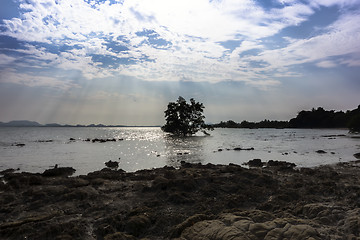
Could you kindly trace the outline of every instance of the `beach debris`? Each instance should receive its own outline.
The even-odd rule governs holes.
[[[110,160],[107,162],[105,162],[105,165],[110,168],[118,168],[119,166],[119,162]]]

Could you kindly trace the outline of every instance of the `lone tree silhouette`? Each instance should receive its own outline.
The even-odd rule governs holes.
[[[196,102],[192,97],[189,104],[183,97],[179,96],[178,100],[175,102],[170,102],[167,107],[165,114],[166,124],[161,128],[165,132],[171,133],[178,136],[187,136],[192,135],[201,130],[206,134],[205,129],[212,130],[214,129],[210,126],[206,125],[204,121],[205,117],[203,114],[203,109],[205,108],[202,103]]]

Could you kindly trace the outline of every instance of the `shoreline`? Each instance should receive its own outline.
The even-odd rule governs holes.
[[[4,173],[0,180],[0,235],[7,239],[94,239],[209,239],[227,239],[232,236],[242,239],[356,239],[360,237],[360,161],[353,161],[310,168],[295,168],[284,161],[261,168],[245,168],[235,164],[223,165],[182,163],[179,169],[168,167],[130,172],[105,168],[88,174],[72,177],[27,173]]]

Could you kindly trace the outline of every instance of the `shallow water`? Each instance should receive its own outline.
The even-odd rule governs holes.
[[[179,166],[180,161],[186,161],[194,163],[202,163],[227,164],[232,163],[241,164],[255,158],[259,158],[264,161],[273,160],[280,160],[292,162],[301,167],[311,167],[326,164],[355,160],[353,154],[360,151],[360,139],[351,138],[346,130],[294,129],[215,129],[210,136],[197,135],[185,138],[176,138],[163,133],[160,128],[62,128],[38,127],[30,128],[25,127],[21,128],[0,128],[0,171],[9,168],[20,168],[20,171],[41,172],[57,164],[61,166],[70,166],[76,169],[76,175],[83,174],[104,168],[104,162],[111,160],[120,162],[118,167],[126,171],[132,171],[166,166]],[[88,138],[110,138],[123,139],[122,141],[99,143],[83,141]],[[234,151],[235,147],[247,148],[254,147],[253,151]],[[320,149],[326,151],[323,155],[315,152]],[[19,143],[26,144],[22,147],[14,146]],[[69,141],[70,137],[77,140]]]

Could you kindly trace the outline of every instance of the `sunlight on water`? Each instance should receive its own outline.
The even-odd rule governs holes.
[[[178,167],[181,161],[196,163],[230,164],[229,163],[241,164],[255,158],[259,158],[264,161],[273,160],[291,161],[301,167],[311,167],[326,164],[355,160],[352,154],[360,152],[360,139],[350,138],[345,130],[266,129],[217,129],[208,136],[199,135],[183,138],[179,138],[163,133],[160,128],[0,128],[0,171],[9,168],[20,168],[20,171],[41,172],[55,165],[73,167],[77,170],[76,175],[85,174],[91,171],[99,170],[105,167],[104,162],[111,160],[119,162],[119,168],[128,171],[161,167],[166,165]],[[113,139],[117,141],[97,142],[92,142],[91,139]],[[234,148],[255,148],[252,150],[234,151]],[[327,153],[321,154],[317,153],[316,150],[323,150]],[[25,146],[15,146],[18,144],[25,144]],[[76,139],[71,141],[70,138]]]

